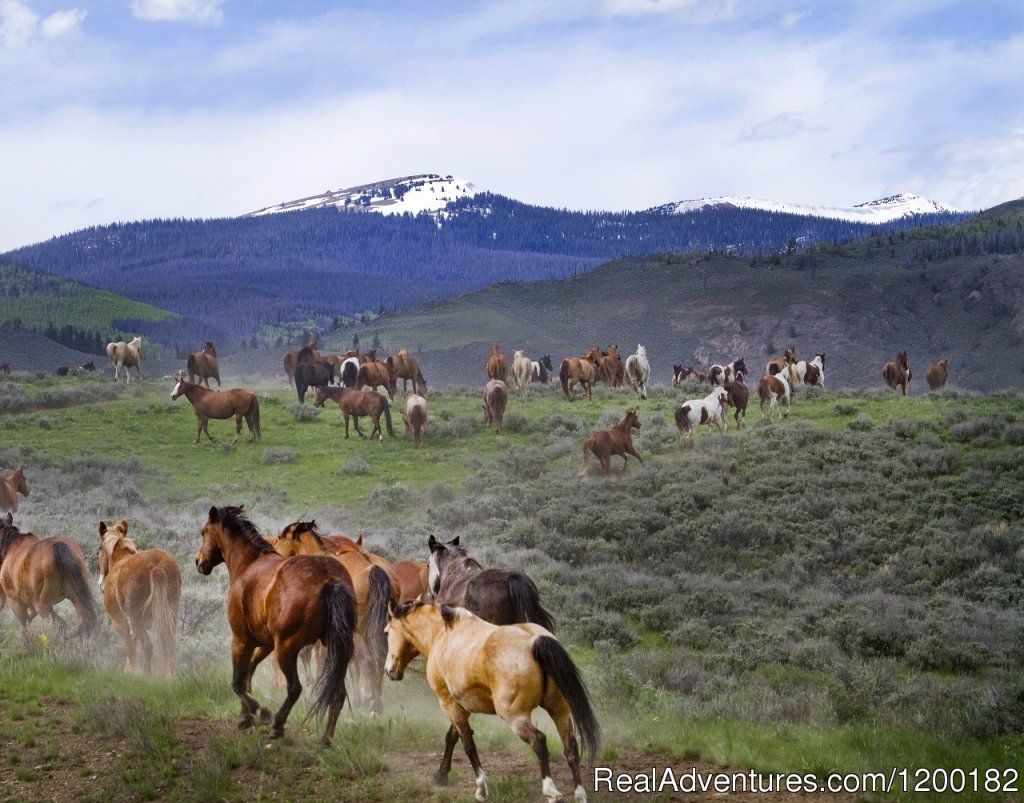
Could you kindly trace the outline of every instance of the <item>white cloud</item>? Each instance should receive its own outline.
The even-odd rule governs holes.
[[[40,26],[40,32],[46,39],[55,39],[69,34],[78,30],[87,15],[87,11],[76,9],[69,9],[56,12],[43,20]]]
[[[219,24],[223,19],[222,7],[224,0],[133,0],[131,7],[133,15],[140,19],[151,21],[188,21],[206,24]]]
[[[7,48],[20,48],[28,45],[39,36],[49,40],[57,39],[77,31],[87,15],[86,11],[75,9],[60,10],[43,19],[27,5],[17,0],[0,0],[0,39]]]
[[[631,16],[686,12],[693,22],[704,23],[733,18],[736,14],[736,0],[601,0],[601,13],[608,17]]]

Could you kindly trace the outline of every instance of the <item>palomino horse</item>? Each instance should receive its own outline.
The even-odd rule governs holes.
[[[287,375],[289,385],[294,385],[294,373],[298,360],[299,350],[290,349],[285,352],[283,356],[283,366]],[[320,354],[316,347],[316,342],[311,340],[306,344],[305,348],[311,349],[314,355],[314,359],[320,360]]]
[[[485,413],[485,427],[495,426],[496,432],[500,432],[502,427],[503,419],[508,397],[507,385],[502,380],[492,379],[485,384],[483,391],[483,409]]]
[[[379,419],[383,413],[388,434],[394,438],[394,432],[388,400],[374,390],[359,390],[343,387],[317,387],[314,407],[323,407],[326,400],[331,399],[337,403],[343,415],[345,427],[345,438],[349,438],[349,418],[353,419],[356,432],[361,438],[366,439],[366,434],[359,428],[359,417],[368,415],[373,421],[374,427],[369,436],[371,440],[375,434],[382,443],[383,438]]]
[[[532,362],[532,370],[533,368],[532,378],[542,384],[548,384],[552,381],[553,367],[550,355],[544,355],[543,357]]]
[[[126,669],[130,672],[139,668],[137,654],[141,650],[141,671],[146,674],[153,672],[169,677],[173,676],[176,662],[176,634],[181,591],[181,575],[177,563],[168,552],[157,548],[140,551],[128,534],[129,522],[122,520],[108,526],[103,522],[99,522],[99,551],[100,587],[105,608],[115,630],[122,640],[126,656]],[[153,664],[154,640],[156,644],[157,664]]]
[[[913,376],[909,365],[907,351],[900,351],[894,361],[887,362],[882,370],[882,375],[888,387],[895,390],[900,388],[902,395],[906,396],[909,382]]]
[[[545,734],[534,726],[531,715],[534,708],[541,707],[551,716],[562,742],[575,789],[574,796],[577,803],[586,803],[586,793],[580,771],[582,745],[584,756],[595,757],[600,741],[600,729],[578,669],[554,635],[536,624],[492,625],[466,610],[436,603],[408,602],[391,611],[388,618],[386,672],[392,680],[401,680],[408,663],[419,654],[425,657],[427,680],[451,724],[445,738],[445,748],[435,780],[440,784],[446,784],[456,741],[461,739],[475,776],[475,800],[484,801],[488,794],[486,774],[482,769],[469,721],[471,713],[493,713],[502,718],[519,737],[533,748],[539,763],[543,794],[548,801],[563,800],[551,776]]]
[[[533,369],[533,363],[528,357],[524,356],[523,351],[517,350],[514,354],[511,368],[513,379],[518,390],[523,391],[527,390],[532,377]]]
[[[647,399],[647,383],[651,370],[644,345],[638,345],[637,352],[626,358],[624,369],[631,386],[637,392],[641,399]]]
[[[429,569],[427,563],[405,560],[400,560],[393,564],[394,571],[398,577],[400,590],[400,601],[404,602],[416,599],[429,593],[428,573]]]
[[[399,377],[403,382],[403,392],[407,392],[408,382],[412,380],[414,392],[424,397],[427,392],[427,384],[418,364],[406,348],[402,348],[392,357],[396,378],[396,384]]]
[[[781,400],[785,403],[786,409],[782,411],[783,418],[787,415],[791,408],[792,390],[786,374],[782,373],[774,376],[763,377],[759,379],[757,387],[760,407],[763,413],[766,402],[769,406],[767,417],[771,422],[775,410]]]
[[[210,441],[214,440],[208,430],[208,419],[225,420],[234,417],[236,421],[236,435],[232,443],[238,442],[244,417],[249,431],[249,441],[253,442],[261,436],[259,404],[256,394],[246,389],[237,388],[225,391],[213,391],[200,385],[189,382],[179,373],[175,386],[171,394],[171,399],[175,400],[184,395],[192,405],[197,419],[197,434],[193,444],[199,444],[201,435],[205,433]]]
[[[109,362],[114,368],[114,377],[115,381],[119,378],[119,374],[123,366],[126,385],[130,382],[129,367],[135,367],[139,379],[143,377],[141,369],[141,337],[135,337],[132,341],[128,342],[121,341],[111,342],[106,345],[106,351]]]
[[[403,410],[403,421],[407,432],[411,438],[415,448],[423,447],[424,433],[427,421],[427,403],[425,397],[412,393],[406,397]]]
[[[438,541],[431,535],[427,541],[430,554],[428,562],[428,582],[430,592],[435,600],[466,608],[487,621],[497,624],[533,622],[554,633],[554,623],[549,613],[542,607],[536,585],[527,575],[515,570],[485,569],[460,546],[458,537],[446,543]]]
[[[0,611],[7,602],[22,626],[22,635],[27,638],[27,629],[32,619],[38,615],[50,619],[63,636],[67,627],[55,609],[56,605],[66,599],[72,602],[79,620],[79,626],[74,635],[87,635],[98,627],[98,619],[95,604],[89,586],[87,565],[81,549],[75,541],[60,536],[41,539],[32,533],[23,533],[13,523],[13,516],[9,513],[0,523]]]
[[[812,361],[797,360],[790,364],[787,378],[792,387],[803,384],[824,388],[824,366],[825,354],[821,353],[816,355]]]
[[[215,347],[212,341],[207,341],[201,351],[191,353],[187,360],[187,369],[190,382],[194,382],[197,375],[201,382],[210,388],[209,379],[214,378],[220,388],[219,364]]]
[[[583,464],[580,474],[585,474],[589,467],[591,453],[596,457],[604,474],[609,475],[611,455],[620,455],[623,459],[622,469],[624,472],[628,460],[627,455],[633,455],[642,465],[643,461],[634,448],[632,441],[632,430],[641,428],[638,416],[634,410],[628,410],[623,419],[608,430],[599,430],[590,435],[583,444]]]
[[[707,373],[707,381],[713,385],[724,386],[725,383],[735,377],[738,373],[742,373],[745,377],[748,373],[744,360],[741,358],[733,361],[725,365],[717,364],[710,366]]]
[[[949,373],[948,368],[948,359],[943,359],[929,366],[926,372],[926,380],[929,386],[932,391],[941,390],[945,385],[948,380]]]
[[[345,677],[353,652],[356,605],[350,574],[337,560],[328,556],[282,557],[244,516],[241,507],[211,508],[195,563],[200,574],[209,575],[217,564],[226,564],[230,582],[227,598],[227,614],[232,633],[232,688],[241,700],[241,728],[252,728],[257,718],[266,723],[271,715],[251,694],[252,677],[259,663],[272,652],[287,684],[287,697],[273,719],[271,738],[282,736],[287,717],[302,691],[296,663],[302,648],[320,642],[326,649],[313,690],[312,711],[315,715],[328,714],[322,742],[329,745],[346,697]]]
[[[503,382],[507,381],[508,367],[508,361],[505,355],[501,354],[499,345],[493,343],[490,347],[489,355],[486,366],[486,374],[488,379],[499,380]]]
[[[687,400],[675,412],[674,416],[677,427],[685,437],[685,441],[692,441],[693,433],[699,425],[715,426],[721,432],[726,429],[726,423],[724,417],[726,407],[728,403],[728,391],[724,388],[715,388],[710,394],[702,399]]]
[[[10,474],[0,480],[0,509],[5,509],[14,513],[18,513],[18,503],[17,494],[21,493],[25,498],[29,496],[29,487],[24,475],[23,469],[19,467],[12,470]]]
[[[360,390],[368,386],[375,391],[382,385],[385,389],[391,402],[397,390],[397,378],[394,366],[393,359],[389,356],[385,362],[375,359],[364,362],[358,367],[357,371],[355,388]]]
[[[728,395],[727,404],[735,409],[734,418],[738,429],[744,424],[749,398],[749,390],[743,381],[742,372],[731,381],[727,383],[724,387]]]
[[[794,344],[786,348],[783,357],[773,357],[766,363],[765,370],[765,376],[773,376],[782,372],[788,372],[791,366],[798,361],[796,348]]]
[[[618,353],[617,345],[614,344],[609,346],[608,353],[602,356],[598,366],[600,375],[602,380],[608,388],[612,388],[621,387],[624,383],[624,370],[621,358]]]
[[[573,401],[575,397],[574,387],[577,383],[586,390],[588,400],[592,397],[592,386],[596,378],[597,368],[601,358],[600,350],[595,345],[584,357],[567,357],[560,363],[559,377],[564,394],[569,401]]]

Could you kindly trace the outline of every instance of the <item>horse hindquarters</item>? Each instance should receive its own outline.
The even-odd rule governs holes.
[[[77,636],[89,636],[98,629],[99,622],[95,605],[87,577],[88,572],[82,553],[75,554],[70,546],[61,540],[53,545],[53,557],[63,588],[63,595],[71,601],[79,618],[79,626],[75,634]],[[56,621],[60,621],[55,612],[51,609],[50,614]]]

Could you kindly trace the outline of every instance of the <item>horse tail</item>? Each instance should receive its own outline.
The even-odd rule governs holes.
[[[513,572],[508,578],[507,585],[510,597],[515,607],[517,620],[523,622],[533,622],[553,633],[555,629],[553,619],[540,603],[539,592],[532,579],[518,572]]]
[[[532,644],[531,653],[546,676],[552,680],[567,702],[572,715],[574,728],[584,756],[595,757],[599,748],[600,740],[600,727],[590,703],[588,692],[578,668],[562,645],[553,636],[539,636]]]
[[[252,402],[246,414],[246,421],[254,440],[261,438],[260,413],[258,398],[254,393],[252,397]]]
[[[388,609],[392,596],[392,587],[388,574],[380,567],[375,565],[370,568],[369,579],[369,588],[363,614],[359,623],[359,630],[366,635],[374,666],[382,666],[386,656],[387,644],[384,629],[387,625]]]
[[[339,708],[343,705],[346,697],[345,678],[354,649],[355,595],[349,584],[336,580],[323,586],[320,597],[328,620],[320,640],[325,645],[325,653],[321,668],[312,690],[311,714],[318,718],[334,704]]]
[[[99,623],[95,604],[88,581],[81,565],[76,559],[69,546],[63,542],[57,542],[53,548],[53,555],[57,571],[66,590],[68,598],[74,603],[80,618],[79,634],[89,635],[98,628]]]
[[[186,365],[189,376],[189,382],[193,381],[197,373],[198,373],[195,355],[196,354],[190,353],[187,358]]]
[[[592,437],[585,440],[582,447],[583,459],[583,464],[580,473],[580,477],[586,474],[589,467],[593,444],[593,440]]]
[[[566,359],[560,364],[559,377],[562,388],[566,398],[571,400],[568,384],[569,376],[569,369],[568,360]]]
[[[177,603],[172,603],[169,592],[173,580],[162,567],[156,567],[150,577],[151,591],[148,603],[156,637],[158,649],[165,673],[169,676],[173,675],[176,661],[176,638],[178,607]]]
[[[385,418],[386,426],[389,436],[394,437],[395,433],[393,428],[389,402],[385,399],[382,398],[383,406],[383,411]]]

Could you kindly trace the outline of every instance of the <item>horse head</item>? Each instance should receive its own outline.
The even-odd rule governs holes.
[[[626,425],[627,431],[633,429],[637,429],[641,428],[641,424],[635,409],[630,409],[626,411],[623,421]]]
[[[432,534],[427,541],[430,554],[428,561],[428,590],[435,595],[440,591],[442,576],[448,563],[452,560],[465,555],[465,551],[460,545],[460,539],[458,535],[449,542],[439,542]]]

